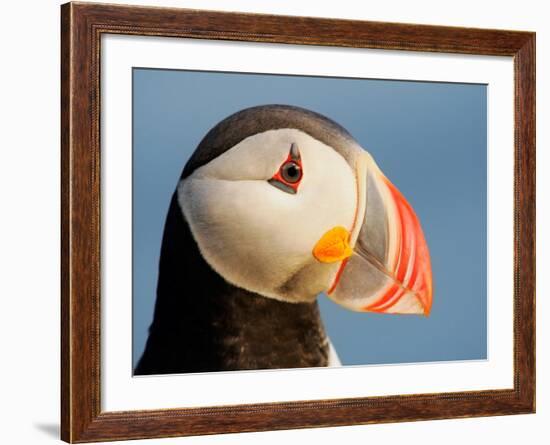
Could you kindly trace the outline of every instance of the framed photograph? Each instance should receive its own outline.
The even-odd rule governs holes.
[[[62,305],[61,438],[70,443],[527,413],[535,412],[535,33],[524,32],[69,2],[61,7]]]

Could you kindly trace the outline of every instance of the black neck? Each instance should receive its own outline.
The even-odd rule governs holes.
[[[177,196],[173,195],[165,226],[161,252],[155,312],[145,350],[135,370],[135,374],[156,374],[234,370],[327,366],[328,346],[317,303],[304,303],[298,304],[282,302],[261,296],[236,287],[228,283],[211,268],[203,258],[177,203]]]

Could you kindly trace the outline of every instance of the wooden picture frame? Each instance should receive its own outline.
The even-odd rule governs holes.
[[[68,3],[61,6],[61,201],[62,240],[61,249],[61,438],[68,442],[84,442],[330,426],[527,413],[535,412],[535,33],[525,32],[326,19],[83,3]],[[100,37],[105,33],[201,39],[213,39],[293,44],[507,56],[513,56],[515,75],[514,307],[514,389],[339,399],[143,411],[102,412],[100,400],[100,304],[100,93]]]

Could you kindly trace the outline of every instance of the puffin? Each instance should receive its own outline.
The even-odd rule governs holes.
[[[256,106],[239,111],[217,123],[204,137],[185,165],[170,202],[162,239],[154,314],[144,351],[134,370],[134,375],[143,375],[336,366],[338,361],[322,321],[317,301],[321,293],[351,311],[429,315],[432,303],[432,275],[429,251],[418,217],[402,194],[384,175],[371,156],[341,125],[314,111],[290,105],[274,104]]]

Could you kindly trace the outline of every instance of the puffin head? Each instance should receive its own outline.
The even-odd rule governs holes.
[[[385,177],[372,158],[345,129],[322,115],[297,107],[281,105],[267,105],[242,110],[221,121],[204,137],[185,167],[177,189],[178,203],[206,262],[230,284],[266,297],[289,302],[313,302],[322,291],[336,302],[354,311],[429,314],[432,300],[432,279],[429,252],[417,216],[400,192]]]

